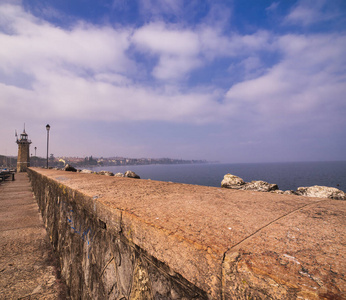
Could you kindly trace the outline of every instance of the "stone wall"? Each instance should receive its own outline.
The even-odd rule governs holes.
[[[345,295],[345,225],[346,209],[343,201],[223,189],[143,180],[31,168],[28,172],[51,242],[60,259],[61,273],[69,288],[72,299],[343,299]]]

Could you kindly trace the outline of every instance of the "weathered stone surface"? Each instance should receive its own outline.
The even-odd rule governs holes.
[[[306,187],[299,187],[296,192],[299,195],[311,197],[327,198],[339,200],[346,200],[346,194],[342,191],[336,188],[323,186],[319,186],[315,185],[316,186]]]
[[[230,174],[226,174],[223,179],[221,183],[221,187],[226,188],[239,188],[240,186],[245,184],[244,180],[241,178],[237,176]]]
[[[72,166],[68,164],[66,164],[64,168],[63,167],[64,171],[74,172],[77,172],[77,169]]]
[[[271,191],[278,190],[278,186],[275,184],[271,184],[261,180],[257,181],[246,182],[241,178],[237,176],[230,174],[226,174],[223,179],[221,183],[221,187],[226,188],[245,190],[258,191],[263,192],[267,192]]]
[[[131,299],[135,300],[148,299],[152,298],[152,289],[147,267],[145,267],[143,261],[139,259],[135,268],[134,273],[130,298]]]
[[[278,190],[278,186],[275,184],[271,184],[267,182],[259,180],[260,181],[253,181],[243,184],[245,185],[240,186],[240,189],[244,190],[248,190],[264,192],[268,192]]]
[[[345,239],[345,229],[346,207],[344,201],[324,200],[302,208],[287,216],[276,221],[234,247],[226,253],[223,265],[224,291],[225,299],[336,299],[344,299],[346,290],[345,269],[346,254]]]
[[[140,176],[135,173],[136,172],[130,171],[126,171],[124,175],[124,177],[133,178],[140,179]]]
[[[87,169],[83,169],[79,171],[81,172],[80,173],[88,174],[95,173],[91,170]]]
[[[116,177],[124,177],[124,174],[119,172],[113,175]]]
[[[292,190],[287,190],[283,192],[283,194],[292,195],[297,195],[297,192]]]
[[[75,298],[90,299],[127,298],[144,295],[150,290],[150,299],[316,299],[342,299],[345,294],[346,284],[344,276],[346,247],[344,243],[346,219],[345,202],[341,201],[286,195],[178,184],[154,181],[100,176],[93,174],[79,174],[40,169],[30,169],[34,190],[44,216],[52,242],[64,262],[62,269],[71,288],[71,294]]]
[[[201,290],[173,271],[166,264],[162,263],[132,242],[127,239],[123,233],[125,227],[122,223],[122,212],[104,203],[108,198],[103,191],[97,188],[88,196],[58,182],[32,173],[31,177],[35,194],[40,205],[44,220],[52,243],[60,258],[62,274],[66,280],[72,299],[193,299],[207,299],[206,293]],[[96,186],[90,181],[102,177],[95,174],[78,174],[87,186]],[[68,175],[61,175],[57,177],[60,182],[67,183]],[[103,188],[109,186],[103,181],[108,177],[104,177],[99,180]],[[121,178],[127,182],[133,182],[133,180],[126,178]],[[169,274],[175,274],[172,278]]]
[[[113,175],[115,174],[109,171],[105,171],[103,170],[96,173],[99,175],[111,176],[115,176]]]

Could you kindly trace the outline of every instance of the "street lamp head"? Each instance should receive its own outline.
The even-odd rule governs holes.
[[[50,129],[50,125],[48,123],[46,126],[46,130],[49,131]]]

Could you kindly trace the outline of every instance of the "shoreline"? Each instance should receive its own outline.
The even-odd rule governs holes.
[[[128,170],[134,171],[144,179],[191,184],[206,186],[220,187],[224,175],[228,173],[234,174],[242,178],[248,182],[256,180],[261,180],[278,185],[281,190],[296,190],[298,187],[315,185],[333,187],[346,192],[346,160],[339,162],[311,162],[289,163],[254,163],[238,164],[216,163],[188,164],[162,164],[140,165],[112,166],[84,166],[94,171],[100,171],[104,170],[114,172],[124,172]]]

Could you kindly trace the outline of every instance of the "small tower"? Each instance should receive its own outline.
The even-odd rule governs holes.
[[[22,135],[21,133],[19,140],[16,132],[16,136],[17,138],[16,142],[18,145],[18,149],[17,168],[17,172],[26,172],[27,168],[30,166],[30,160],[29,149],[31,142],[28,138],[28,136],[26,132],[25,131],[25,125],[24,128]]]

